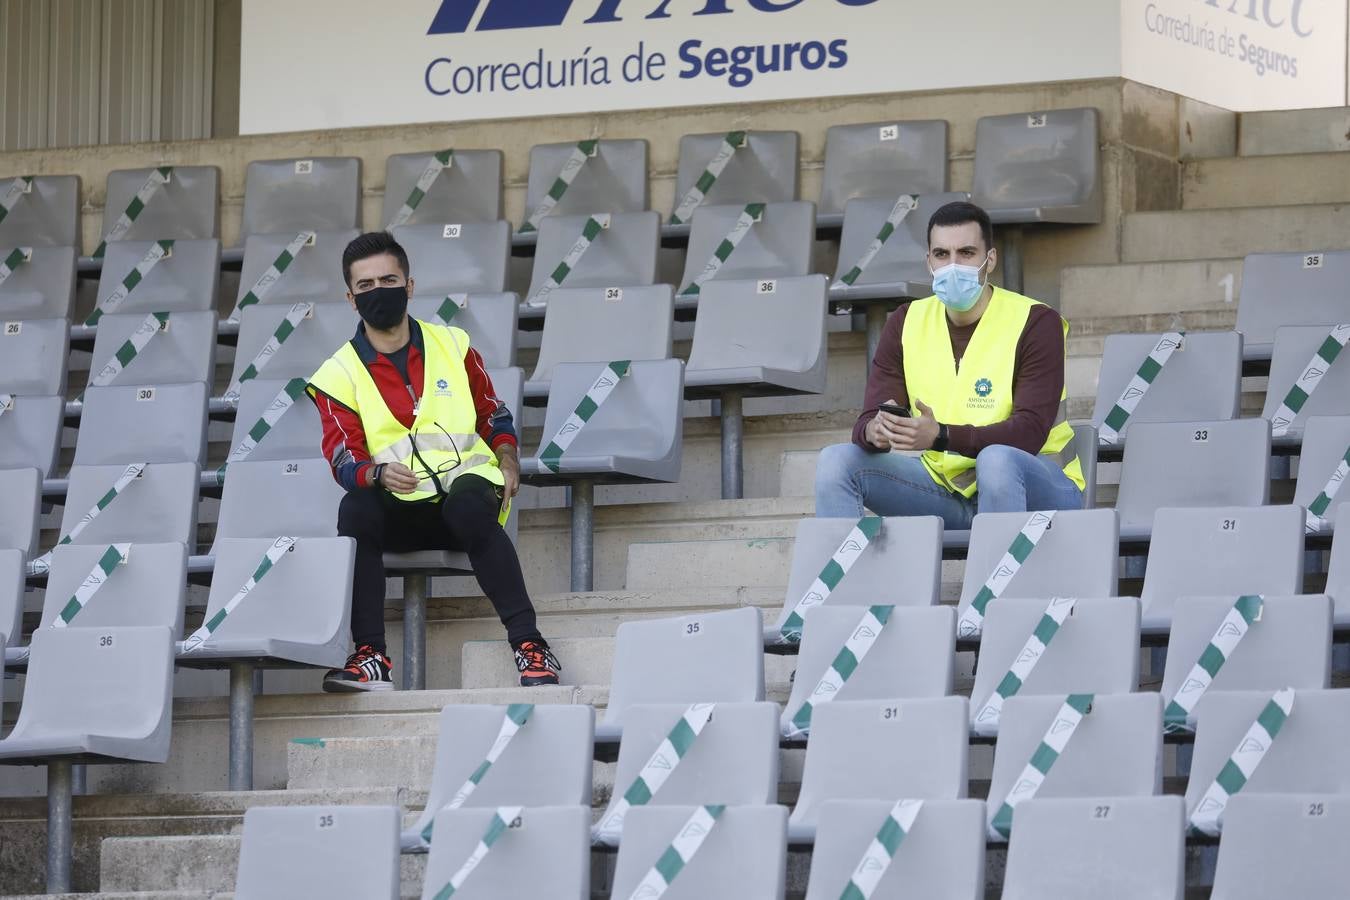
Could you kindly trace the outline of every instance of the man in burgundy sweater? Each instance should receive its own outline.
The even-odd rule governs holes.
[[[481,358],[462,330],[418,321],[405,312],[413,284],[405,251],[386,231],[360,235],[344,250],[343,265],[349,301],[362,318],[354,336],[312,376],[308,390],[323,424],[322,448],[337,481],[348,491],[339,508],[337,531],[357,542],[350,625],[356,649],[343,668],[330,671],[323,682],[325,691],[389,690],[393,685],[384,629],[385,578],[382,553],[429,549],[466,551],[478,581],[505,626],[523,686],[558,683],[559,664],[539,632],[515,548],[501,524],[503,507],[519,488],[517,437],[511,412],[496,395]]]
[[[989,284],[988,275],[998,262],[989,218],[981,208],[968,203],[952,203],[935,212],[929,224],[929,266],[934,276],[934,295],[900,307],[887,319],[867,383],[863,410],[853,427],[852,442],[824,448],[818,466],[816,486],[817,516],[858,518],[866,508],[882,516],[938,515],[950,529],[968,529],[975,513],[1081,508],[1083,481],[1065,411],[1065,342],[1068,324],[1050,307]],[[882,405],[907,407],[907,415],[883,411]]]

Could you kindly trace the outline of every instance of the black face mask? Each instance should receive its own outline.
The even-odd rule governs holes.
[[[403,319],[406,314],[408,303],[408,295],[406,286],[395,286],[391,287],[378,287],[353,295],[359,316],[370,326],[377,330],[386,331],[396,327]]]

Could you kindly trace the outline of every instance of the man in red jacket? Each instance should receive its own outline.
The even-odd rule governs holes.
[[[388,232],[373,232],[354,238],[342,255],[347,298],[362,319],[353,338],[316,372],[307,388],[323,423],[323,450],[339,483],[348,491],[339,508],[337,532],[357,541],[350,624],[356,649],[343,668],[328,672],[323,683],[326,691],[389,690],[393,685],[384,629],[385,574],[382,553],[429,549],[466,551],[480,585],[505,625],[523,686],[557,684],[560,665],[539,632],[515,548],[502,526],[510,500],[519,489],[518,443],[510,410],[498,399],[480,358],[463,330],[419,321],[406,315],[413,286],[406,253]]]

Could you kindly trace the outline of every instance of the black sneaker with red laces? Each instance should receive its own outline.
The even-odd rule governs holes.
[[[349,657],[344,668],[331,670],[324,676],[323,689],[327,692],[391,691],[394,687],[391,675],[392,663],[385,653],[369,645],[360,645]]]
[[[515,647],[515,659],[520,675],[519,683],[522,687],[559,684],[558,674],[562,667],[547,643],[542,640],[525,640]]]

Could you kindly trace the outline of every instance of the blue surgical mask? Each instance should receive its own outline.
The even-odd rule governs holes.
[[[932,285],[934,293],[949,309],[955,312],[967,312],[975,306],[982,293],[987,282],[979,276],[984,263],[979,266],[967,266],[953,263],[934,271]]]

